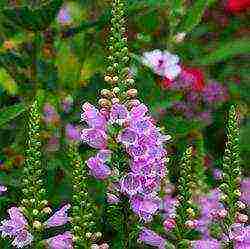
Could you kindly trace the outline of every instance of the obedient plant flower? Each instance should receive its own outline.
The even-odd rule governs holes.
[[[70,232],[66,232],[62,234],[57,235],[46,240],[46,244],[48,245],[49,249],[73,249],[73,237],[71,233]]]
[[[241,189],[242,193],[240,198],[241,200],[249,205],[250,205],[250,178],[246,178],[242,180],[241,183]]]
[[[245,226],[239,223],[236,223],[232,225],[231,230],[230,228],[229,238],[234,241],[234,248],[239,249],[241,249],[250,248],[250,226]]]
[[[108,114],[104,116],[101,111],[86,102],[83,107],[82,120],[88,124],[89,128],[84,129],[81,134],[82,140],[87,143],[93,148],[100,149],[97,154],[86,161],[92,175],[98,179],[106,179],[110,177],[115,169],[110,161],[116,152],[113,148],[120,147],[127,155],[128,170],[119,178],[120,191],[130,197],[134,212],[144,219],[148,221],[159,208],[159,202],[154,195],[159,189],[160,185],[160,181],[164,178],[166,171],[165,162],[166,151],[164,148],[164,144],[168,137],[164,136],[155,125],[148,114],[148,109],[144,104],[140,104],[129,109],[124,105],[116,103],[111,108]]]
[[[9,220],[3,220],[0,229],[2,237],[4,237],[8,236],[15,239],[12,241],[13,246],[14,246],[18,248],[22,248],[32,243],[34,237],[31,233],[31,228],[30,228],[27,220],[24,215],[19,208],[15,207],[11,207],[8,211],[10,218]],[[64,206],[47,220],[44,224],[44,228],[49,228],[53,227],[62,226],[69,222],[68,214],[67,213],[70,206],[69,204],[68,204]],[[37,224],[39,224],[39,228],[42,227],[42,226],[39,221],[35,221],[33,224],[33,228]],[[55,247],[50,247],[53,248]]]
[[[68,212],[71,206],[70,204],[67,204],[65,205],[48,219],[45,223],[45,227],[48,228],[52,227],[61,226],[69,222]]]
[[[1,223],[0,229],[1,233],[1,236],[4,238],[8,236],[9,237],[13,239],[12,244],[14,246],[18,248],[22,248],[26,246],[31,244],[33,240],[33,236],[32,235],[28,230],[28,223],[26,219],[18,207],[13,207],[7,210],[10,217],[10,219],[4,220]]]
[[[145,228],[143,228],[140,233],[138,239],[139,241],[151,246],[161,249],[165,249],[166,243],[166,239],[163,238],[153,231],[149,229]]]
[[[192,243],[191,244],[193,249],[221,249],[221,245],[217,240],[213,239],[208,239],[210,240],[202,240],[192,241]]]
[[[143,55],[142,60],[143,64],[149,67],[157,74],[171,81],[175,79],[181,72],[181,67],[179,64],[179,57],[167,51],[162,51],[157,49],[150,52],[145,52]]]

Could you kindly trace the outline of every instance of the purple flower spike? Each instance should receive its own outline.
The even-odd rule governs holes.
[[[65,205],[58,211],[48,219],[45,223],[46,227],[48,228],[52,227],[61,226],[65,224],[69,221],[68,212],[71,206],[72,205],[69,204]]]
[[[81,135],[81,139],[84,140],[82,141],[87,143],[92,147],[98,149],[106,149],[107,145],[107,137],[104,131],[103,131],[99,129],[83,129]]]
[[[89,168],[91,172],[91,173],[95,178],[104,180],[105,179],[109,177],[111,173],[111,171],[109,167],[102,162],[104,161],[102,161],[96,157],[92,157],[88,159],[86,163]]]
[[[153,231],[146,228],[143,228],[140,233],[139,236],[139,241],[143,242],[148,245],[159,248],[160,249],[165,249],[166,241],[166,240],[157,234]]]
[[[50,238],[46,241],[49,248],[50,249],[73,249],[73,237],[71,233],[70,232],[66,232],[62,234],[60,234],[58,235]]]

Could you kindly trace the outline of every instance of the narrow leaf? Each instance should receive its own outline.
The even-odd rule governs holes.
[[[1,127],[12,120],[19,116],[19,115],[25,111],[25,107],[24,104],[17,104],[9,107],[6,107],[0,110],[0,127]]]
[[[216,50],[207,55],[203,57],[199,63],[199,64],[206,65],[213,64],[219,62],[224,61],[233,57],[237,55],[250,53],[250,39],[248,39],[244,38],[246,39],[240,39],[228,42],[228,43],[221,44]]]
[[[189,32],[193,30],[195,26],[199,24],[202,18],[204,12],[207,6],[210,4],[211,0],[197,0],[195,1],[194,2],[193,7],[188,11],[187,12],[186,16],[185,16],[180,25],[180,31],[183,32]]]

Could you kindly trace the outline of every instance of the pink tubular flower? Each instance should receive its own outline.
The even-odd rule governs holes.
[[[91,157],[86,161],[87,165],[88,166],[90,170],[92,175],[97,179],[101,179],[103,180],[107,178],[111,175],[111,171],[109,167],[101,160],[97,157]]]
[[[156,196],[148,196],[144,197],[137,195],[138,196],[133,196],[131,199],[131,205],[134,212],[138,215],[145,221],[147,222],[152,220],[153,215],[156,213],[160,206],[160,199]]]
[[[49,249],[73,249],[73,237],[71,233],[70,232],[66,232],[62,234],[57,235],[46,240],[47,246],[48,244]]]
[[[142,182],[142,176],[134,174],[135,173],[128,173],[121,181],[121,191],[126,193],[130,196],[132,196],[138,193],[141,188]]]
[[[107,137],[104,131],[99,129],[94,129],[90,128],[92,129],[86,129],[82,130],[81,137],[82,141],[87,143],[92,147],[98,149],[106,149],[107,145]]]
[[[217,240],[213,239],[208,239],[210,240],[202,240],[192,241],[192,248],[195,249],[221,249],[221,245],[220,244]]]
[[[10,218],[11,219],[2,221],[2,225],[0,227],[1,235],[3,238],[7,236],[14,238],[12,245],[18,248],[22,248],[26,246],[31,244],[33,240],[33,236],[29,233],[28,229],[28,225],[27,221],[24,216],[21,212],[17,207],[13,207],[8,210],[8,211]]]
[[[250,226],[245,226],[241,224],[237,223],[231,227],[230,235],[229,233],[230,239],[234,241],[234,248],[237,249],[245,249],[250,248]]]
[[[103,130],[105,128],[106,124],[106,119],[104,115],[97,109],[92,105],[86,102],[82,107],[83,111],[83,113],[81,116],[82,121],[84,121],[92,128],[99,129]]]
[[[157,234],[153,231],[146,228],[143,228],[140,233],[139,236],[138,240],[145,243],[146,244],[151,246],[156,247],[160,249],[165,249],[166,241],[166,240]]]
[[[107,202],[111,204],[115,204],[120,202],[120,200],[116,195],[109,193],[107,195]]]
[[[52,227],[61,226],[65,224],[69,221],[68,212],[71,206],[70,204],[65,204],[60,210],[56,212],[45,222],[45,226],[48,228]]]

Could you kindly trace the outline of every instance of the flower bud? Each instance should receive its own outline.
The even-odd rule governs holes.
[[[116,104],[120,102],[119,98],[114,98],[111,100],[112,104]]]
[[[241,201],[238,201],[237,203],[237,207],[242,210],[246,208],[246,204]]]
[[[248,216],[244,214],[240,213],[237,213],[237,214],[236,218],[237,222],[241,223],[245,223],[248,222]]]
[[[176,223],[174,219],[173,218],[170,218],[166,219],[163,223],[164,228],[167,232],[171,230],[175,227]]]
[[[136,97],[138,93],[137,89],[129,89],[127,92],[127,96],[130,98],[135,98]]]
[[[100,106],[104,108],[108,108],[111,107],[111,103],[108,99],[102,98],[98,101],[98,102]]]
[[[120,92],[120,88],[118,87],[114,87],[112,91],[114,91],[112,92],[116,94]]]
[[[183,42],[186,36],[186,32],[181,32],[177,33],[174,37],[174,41],[177,43],[179,43]]]
[[[228,213],[226,209],[221,209],[217,211],[217,216],[219,219],[223,219],[227,216],[227,212]]]
[[[50,207],[46,207],[41,211],[44,213],[48,214],[52,213],[52,209]]]
[[[187,214],[188,213],[190,217],[194,217],[195,216],[195,212],[194,211],[192,208],[188,208],[187,210]]]
[[[198,225],[198,224],[197,220],[188,220],[187,222],[186,220],[185,226],[190,229],[195,229]]]
[[[109,76],[107,74],[104,78],[104,80],[107,82],[109,82],[113,79]]]
[[[33,223],[33,228],[36,228],[34,229],[40,230],[42,227],[42,223],[39,221],[35,220]]]
[[[101,96],[105,98],[112,98],[113,95],[111,91],[107,89],[102,89],[101,92]]]

